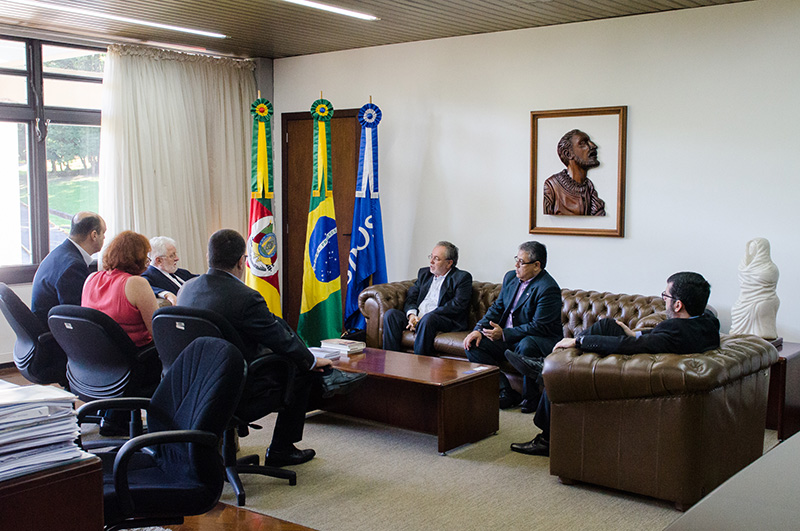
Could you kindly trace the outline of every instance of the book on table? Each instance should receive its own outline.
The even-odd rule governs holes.
[[[325,348],[317,347],[309,347],[309,349],[314,356],[318,358],[324,358],[332,360],[336,360],[340,359],[342,352],[338,350],[334,349]]]
[[[321,344],[321,348],[335,350],[341,353],[348,354],[354,354],[363,351],[366,346],[366,342],[337,338],[322,340]]]

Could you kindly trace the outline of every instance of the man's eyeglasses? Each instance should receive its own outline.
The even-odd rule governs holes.
[[[664,299],[668,298],[670,299],[677,300],[676,298],[670,295],[665,292],[662,292],[661,296],[663,300]]]
[[[536,262],[536,260],[528,262],[525,262],[521,259],[517,257],[514,257],[514,261],[517,266],[522,266],[532,264]]]
[[[429,260],[436,262],[440,262],[444,260],[446,260],[445,259],[429,254],[428,257]]]

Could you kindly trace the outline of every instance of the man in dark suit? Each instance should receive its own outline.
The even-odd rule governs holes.
[[[100,251],[103,245],[107,225],[98,214],[90,212],[80,212],[72,218],[69,237],[46,256],[37,269],[33,282],[32,293],[32,311],[43,324],[48,328],[47,319],[50,309],[61,304],[80,305],[83,285],[90,272],[89,267],[92,262],[91,255]]]
[[[307,404],[312,386],[322,384],[323,392],[341,394],[351,391],[367,374],[347,373],[332,368],[332,361],[322,358],[315,358],[285,322],[272,314],[262,296],[242,282],[246,264],[246,245],[241,235],[234,230],[222,229],[212,234],[208,246],[209,269],[207,273],[186,282],[178,294],[178,305],[211,310],[225,317],[238,332],[244,345],[244,357],[249,362],[263,355],[265,347],[280,356],[288,358],[296,367],[296,376],[293,385],[294,401],[278,413],[271,444],[267,450],[265,465],[280,466],[301,464],[313,458],[315,454],[313,449],[299,450],[294,444],[302,439]],[[255,404],[263,404],[265,410],[275,410],[282,402],[284,387],[266,375],[261,375],[245,389],[245,400]]]
[[[390,309],[384,314],[383,333],[383,349],[401,351],[401,341],[404,328],[415,333],[414,352],[419,355],[431,355],[436,334],[442,332],[466,330],[472,291],[472,275],[455,267],[458,261],[458,248],[450,242],[439,241],[429,256],[430,266],[419,270],[417,280],[408,290],[403,312],[396,309]]]
[[[547,261],[546,247],[539,242],[529,241],[520,245],[515,260],[515,270],[507,273],[504,278],[500,295],[464,341],[465,353],[471,362],[499,366],[505,359],[506,349],[515,352],[526,358],[541,359],[552,351],[553,346],[563,337],[561,322],[561,289],[545,269]],[[506,375],[500,372],[500,407],[506,409],[519,404],[522,397],[512,389]],[[524,397],[530,401],[538,399],[538,388],[534,380],[526,377],[524,384]]]
[[[185,282],[197,276],[185,269],[178,268],[179,257],[177,251],[176,243],[173,239],[158,235],[150,240],[151,251],[148,255],[151,263],[142,275],[148,280],[157,298],[167,299],[173,306],[177,303],[176,295]]]
[[[662,296],[666,304],[667,318],[651,330],[634,332],[621,322],[610,319],[602,319],[573,338],[564,338],[554,348],[575,348],[604,355],[612,354],[663,353],[690,354],[718,348],[720,343],[718,320],[706,307],[710,293],[710,285],[701,274],[691,272],[680,272],[669,277],[667,287]],[[528,443],[512,443],[511,450],[530,455],[549,456],[550,420],[550,402],[545,389],[542,395],[534,419],[534,424],[543,431]],[[523,374],[532,374],[530,362],[510,352],[506,357]]]

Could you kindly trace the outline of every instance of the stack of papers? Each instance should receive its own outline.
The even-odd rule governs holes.
[[[86,454],[79,449],[75,442],[79,434],[79,430],[74,405],[77,397],[69,392],[50,386],[31,385],[0,388],[0,481],[59,465],[82,457]]]
[[[326,339],[321,342],[321,346],[323,349],[334,350],[344,355],[357,353],[363,351],[366,346],[365,342],[336,338],[334,339]]]

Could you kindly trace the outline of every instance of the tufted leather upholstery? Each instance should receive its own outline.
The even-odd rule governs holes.
[[[562,323],[565,337],[572,337],[601,318],[609,317],[622,320],[632,329],[651,328],[665,318],[663,300],[657,296],[628,295],[591,291],[562,289]],[[382,347],[383,315],[389,308],[403,309],[408,288],[413,284],[412,280],[370,286],[363,290],[359,298],[359,307],[366,320],[367,346],[378,348]],[[469,320],[470,331],[500,294],[501,284],[474,281]],[[438,335],[435,340],[434,347],[437,353],[446,357],[466,359],[463,347],[463,341],[468,332],[452,332]],[[403,336],[402,346],[409,351],[413,351],[414,333],[406,331]],[[507,372],[515,372],[509,364],[501,368]]]
[[[546,357],[543,375],[551,402],[551,474],[559,476],[564,482],[581,481],[673,501],[679,509],[684,510],[762,454],[770,368],[779,355],[771,344],[754,336],[723,336],[719,349],[691,355],[661,354],[612,355],[602,356],[573,349],[559,350]]]
[[[755,336],[722,336],[720,349],[691,355],[659,354],[615,355],[602,356],[573,349],[558,350],[546,357],[543,375],[552,402],[550,471],[566,483],[581,481],[672,501],[684,510],[762,454],[770,367],[779,357],[774,346]],[[572,337],[601,318],[617,318],[634,330],[651,328],[666,318],[664,302],[660,297],[562,289],[562,323],[565,337]],[[367,344],[373,347],[381,347],[383,314],[390,308],[402,309],[411,280],[373,286],[362,291],[358,303],[367,323]],[[500,285],[474,281],[470,318],[471,328],[499,295]],[[446,357],[465,358],[462,344],[467,331],[437,335],[434,345],[437,352]],[[405,332],[402,346],[413,350],[413,334]],[[504,372],[514,372],[510,365],[500,367]]]

